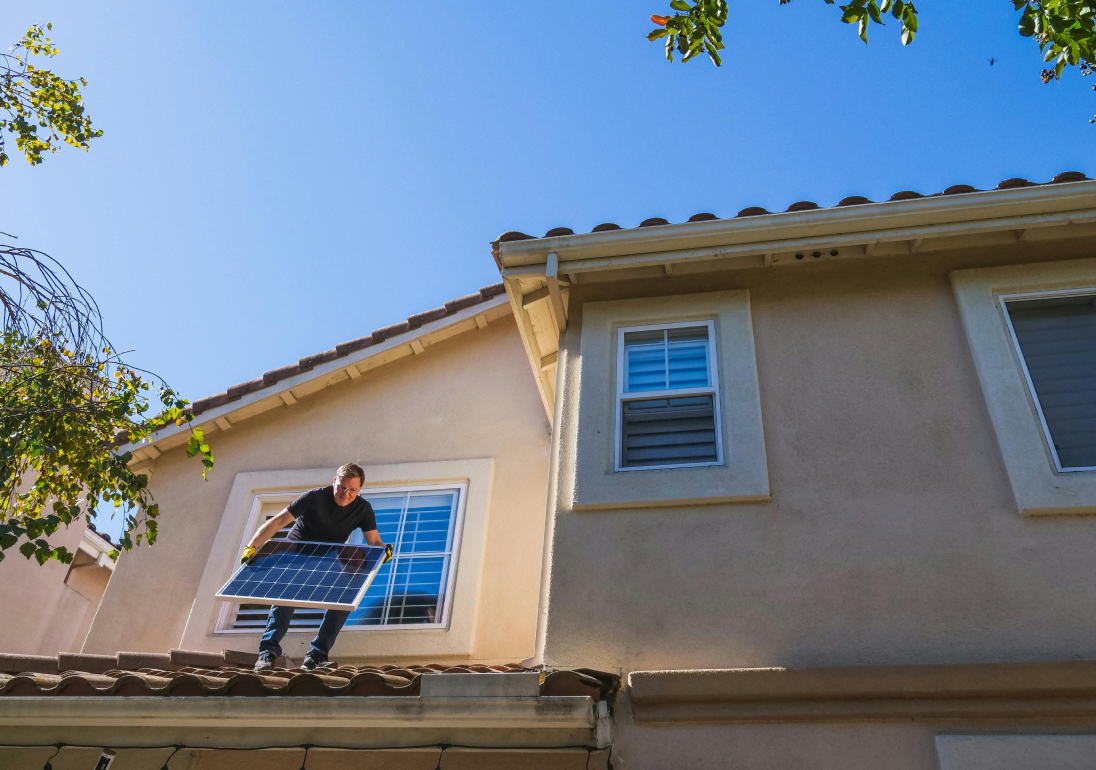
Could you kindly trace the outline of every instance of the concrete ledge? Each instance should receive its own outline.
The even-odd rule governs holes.
[[[951,719],[1096,717],[1096,661],[1004,664],[884,666],[796,669],[734,669],[631,672],[628,679],[635,722],[774,722],[918,720]]]
[[[420,697],[425,698],[476,697],[491,698],[538,697],[540,693],[541,677],[540,672],[500,673],[465,673],[423,674],[420,681]]]
[[[351,697],[46,697],[0,697],[0,731],[32,743],[87,743],[80,738],[94,734],[96,744],[143,745],[181,744],[232,747],[314,744],[356,747],[418,745],[433,743],[541,748],[593,744],[596,721],[593,701],[590,697],[481,698]]]

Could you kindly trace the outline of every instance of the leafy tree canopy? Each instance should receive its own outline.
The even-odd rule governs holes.
[[[188,404],[154,376],[127,364],[105,338],[97,304],[58,263],[42,253],[0,243],[0,310],[3,314],[3,331],[0,340],[0,546],[0,561],[6,550],[15,547],[28,559],[71,561],[72,553],[49,542],[48,536],[82,516],[90,517],[101,503],[113,504],[125,518],[119,545],[127,550],[146,539],[149,544],[156,542],[158,507],[147,490],[148,477],[129,468],[131,455],[114,449],[119,442],[140,440],[170,424],[184,425],[194,419],[185,408]],[[213,467],[213,454],[199,429],[192,429],[187,456],[201,455],[204,469]],[[145,418],[151,402],[157,406],[159,414]]]
[[[117,451],[119,443],[140,441],[161,427],[192,422],[186,402],[154,375],[127,364],[103,334],[101,313],[92,298],[57,261],[41,252],[0,242],[0,561],[11,547],[29,559],[70,562],[74,554],[49,542],[49,536],[83,516],[90,518],[101,504],[112,504],[124,517],[120,546],[127,550],[143,541],[155,543],[159,510],[147,488],[148,477],[130,469],[131,454]],[[44,153],[56,152],[62,142],[86,150],[90,140],[103,134],[92,127],[79,90],[86,80],[66,80],[29,62],[32,56],[54,57],[59,51],[45,34],[53,25],[35,25],[6,53],[0,53],[0,106],[8,115],[0,118],[0,166],[6,165],[5,134],[13,134],[18,148],[33,166],[42,162]],[[213,454],[199,429],[192,429],[187,448],[188,456],[200,455],[204,470],[213,467]],[[158,407],[155,417],[145,417],[152,403]]]
[[[17,148],[33,166],[41,163],[45,152],[56,153],[62,141],[74,147],[87,150],[89,141],[102,135],[102,131],[93,129],[90,117],[86,115],[79,87],[88,85],[84,79],[65,80],[47,69],[40,69],[29,62],[33,56],[53,57],[59,52],[45,32],[53,27],[35,24],[7,53],[0,53],[0,110],[6,111],[7,117],[0,117],[0,166],[6,165],[9,159],[5,143],[5,133],[14,134]]]
[[[1066,67],[1075,66],[1087,77],[1096,65],[1096,0],[1007,0],[1020,15],[1018,28],[1021,35],[1035,39],[1049,68],[1041,71],[1043,82],[1059,79]],[[684,63],[704,52],[717,67],[722,65],[719,51],[724,49],[721,31],[728,18],[727,0],[671,0],[670,7],[676,13],[666,16],[652,15],[651,19],[658,27],[647,35],[650,41],[665,39],[666,56],[672,63],[676,50]],[[851,0],[847,5],[839,5],[842,22],[856,25],[860,38],[867,44],[869,27],[873,24],[884,25],[888,16],[900,23],[902,45],[913,43],[918,29],[918,13],[913,3],[905,0]],[[834,5],[836,0],[823,0],[827,4]],[[778,0],[782,6],[792,0]]]

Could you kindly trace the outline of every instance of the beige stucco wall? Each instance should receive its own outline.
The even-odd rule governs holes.
[[[494,470],[473,657],[478,660],[517,660],[530,654],[533,643],[550,435],[512,317],[506,315],[483,330],[469,331],[351,380],[209,436],[217,459],[208,482],[202,482],[197,462],[187,460],[180,449],[169,451],[157,460],[150,487],[161,507],[158,543],[123,554],[83,651],[110,654],[118,650],[165,651],[178,646],[235,479],[240,473],[334,467],[349,460],[371,465],[494,458]],[[224,635],[223,649],[253,649],[256,640]],[[290,634],[282,646],[306,648],[310,634]],[[370,632],[346,630],[340,638]]]
[[[561,344],[562,404],[545,664],[621,670],[983,662],[1096,658],[1096,517],[1021,517],[1014,500],[948,277],[954,269],[1092,256],[1092,242],[1074,241],[871,260],[825,261],[734,273],[572,286],[569,325]],[[772,502],[577,512],[571,509],[577,443],[590,426],[576,430],[588,370],[616,364],[582,355],[584,302],[741,289],[749,290]],[[617,702],[614,741],[629,767],[869,768],[886,767],[936,770],[932,726],[834,725],[647,727],[630,722],[626,690]],[[656,471],[673,496],[677,471]],[[613,430],[612,415],[595,416],[601,430]]]
[[[97,567],[70,570],[70,566],[52,560],[43,565],[32,559],[27,561],[15,548],[8,550],[0,566],[0,650],[7,653],[54,655],[60,652],[79,652],[110,577],[109,569]],[[77,550],[87,525],[82,521],[56,533],[49,539],[55,546],[63,546],[75,554],[73,566],[90,561],[90,557]]]

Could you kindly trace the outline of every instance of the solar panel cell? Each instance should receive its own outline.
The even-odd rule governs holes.
[[[385,559],[385,548],[377,546],[336,544],[272,539],[262,546],[252,559],[238,570],[216,595],[217,599],[238,602],[265,602],[276,605],[325,609],[354,610],[361,601]]]

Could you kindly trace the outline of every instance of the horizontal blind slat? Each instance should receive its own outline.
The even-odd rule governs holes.
[[[717,453],[713,396],[705,395],[642,401],[624,402],[622,409],[622,464],[626,467],[716,461]]]

